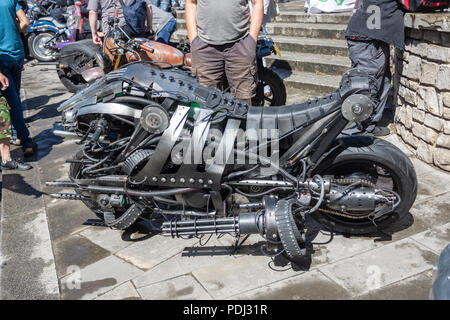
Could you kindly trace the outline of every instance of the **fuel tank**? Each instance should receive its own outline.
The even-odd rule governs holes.
[[[178,67],[184,65],[184,54],[179,50],[169,45],[146,39],[142,38],[143,39],[137,39],[135,40],[141,42],[139,50],[136,51],[135,54],[131,53],[126,53],[127,61],[130,62],[138,60],[137,54],[141,60],[148,60],[156,62],[161,62],[157,64],[162,68]]]

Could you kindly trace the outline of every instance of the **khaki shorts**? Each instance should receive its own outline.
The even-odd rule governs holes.
[[[199,79],[200,84],[206,87],[215,87],[223,90],[223,80],[225,75],[227,79],[233,95],[240,99],[250,99],[255,96],[256,92],[257,73],[256,62],[256,42],[249,34],[246,37],[234,43],[222,45],[210,45],[203,41],[197,36],[192,42],[191,47],[193,72]]]

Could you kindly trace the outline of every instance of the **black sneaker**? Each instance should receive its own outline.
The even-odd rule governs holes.
[[[375,136],[386,136],[390,134],[390,129],[387,127],[380,127],[376,126],[372,132],[372,134]]]
[[[5,170],[15,170],[24,171],[28,170],[32,168],[32,166],[28,164],[23,162],[19,159],[12,159],[8,161],[2,161],[1,166],[2,171]]]

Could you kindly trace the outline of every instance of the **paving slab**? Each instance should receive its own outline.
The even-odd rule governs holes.
[[[18,172],[19,171],[11,171],[2,174],[2,204],[3,212],[8,213],[8,216],[22,215],[28,213],[37,211],[43,208],[43,194],[41,190],[41,186],[39,176],[37,172],[36,164],[31,163],[36,167],[30,170]]]
[[[67,300],[82,299],[84,300],[97,298],[100,295],[109,291],[115,287],[136,277],[143,273],[143,271],[120,259],[114,256],[109,256],[105,258],[87,266],[65,277],[60,280],[61,292],[62,298]]]
[[[315,300],[338,299],[347,299],[351,297],[346,290],[328,278],[323,274],[316,270],[314,270],[309,272],[280,281],[273,284],[264,286],[247,292],[245,293],[230,297],[230,299],[247,300]]]
[[[450,192],[432,197],[420,202],[414,204],[410,211],[416,221],[427,226],[430,228],[441,225],[446,224],[450,221]]]
[[[365,300],[428,300],[433,278],[433,271],[429,270],[423,272],[399,282],[394,283],[377,290],[372,291],[366,294],[356,297],[356,299]]]
[[[113,253],[114,253],[131,245],[133,242],[128,241],[124,241],[123,236],[124,231],[111,229],[106,227],[90,227],[79,233],[83,236],[99,246]]]
[[[140,295],[147,300],[211,300],[211,298],[202,286],[190,275],[186,275],[175,278],[137,289]]]
[[[214,299],[222,299],[256,288],[300,274],[302,271],[294,271],[290,266],[275,269],[272,265],[272,261],[269,257],[263,256],[247,256],[224,263],[219,263],[191,272],[194,276],[202,285]]]
[[[58,283],[50,238],[44,210],[24,214],[17,213],[12,216],[2,217],[2,229],[1,234],[2,238],[0,251],[2,263],[1,268],[0,291],[1,299],[59,299],[59,292]]]
[[[325,275],[349,291],[352,296],[358,296],[402,280],[432,268],[437,260],[437,255],[427,248],[419,245],[417,242],[411,239],[403,239],[348,259],[319,268]]]
[[[132,281],[128,281],[109,291],[95,299],[93,300],[140,300],[142,299],[138,292],[136,290],[134,286],[131,282]]]
[[[442,251],[450,242],[450,223],[433,228],[424,232],[413,235],[410,237],[424,246],[432,250],[439,255]]]
[[[183,251],[185,247],[190,246],[199,241],[197,240],[199,239],[193,238],[187,240],[179,238],[174,239],[156,234],[152,235],[144,241],[139,241],[117,252],[116,256],[130,263],[143,270],[148,270]]]
[[[412,162],[414,166],[418,179],[423,175],[429,173],[434,172],[438,169],[436,169],[422,161],[414,157],[410,157],[410,159]]]
[[[53,199],[49,198],[47,204],[47,214],[50,233],[53,240],[80,232],[89,226],[83,225],[88,219],[96,219],[95,214],[90,211],[84,204],[69,200]],[[73,193],[73,190],[69,191]]]
[[[449,174],[435,170],[432,172],[424,173],[419,176],[418,181],[418,192],[416,202],[419,202],[425,199],[445,193],[450,191],[450,174]]]
[[[71,267],[74,266],[81,268],[85,267],[111,255],[109,251],[104,249],[96,244],[81,236],[77,235],[61,238],[53,241],[53,248],[56,264],[56,269],[58,274],[58,278],[62,278],[71,272]]]
[[[195,270],[201,269],[219,263],[231,262],[235,260],[235,258],[232,254],[232,247],[228,245],[224,245],[213,237],[204,247],[197,244],[187,247],[185,249],[180,255],[176,255],[161,263],[147,271],[142,275],[133,280],[133,282],[137,288],[145,286],[189,273]]]
[[[315,251],[312,256],[312,261],[311,268],[318,268],[321,266],[339,261],[344,259],[349,258],[385,245],[385,243],[379,242],[375,242],[373,238],[363,237],[345,237],[342,235],[334,235],[332,242],[327,243],[330,239],[329,233],[319,233],[317,237],[313,241],[316,243],[325,243],[322,245],[313,245],[314,251]]]

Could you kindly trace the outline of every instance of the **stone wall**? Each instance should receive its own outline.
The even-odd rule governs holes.
[[[406,39],[405,49],[403,52],[397,51],[395,56],[395,68],[394,85],[397,103],[395,119],[395,124],[398,135],[409,148],[415,153],[417,157],[425,162],[436,166],[443,170],[450,171],[450,13],[437,13],[433,14],[409,14],[405,15]]]

